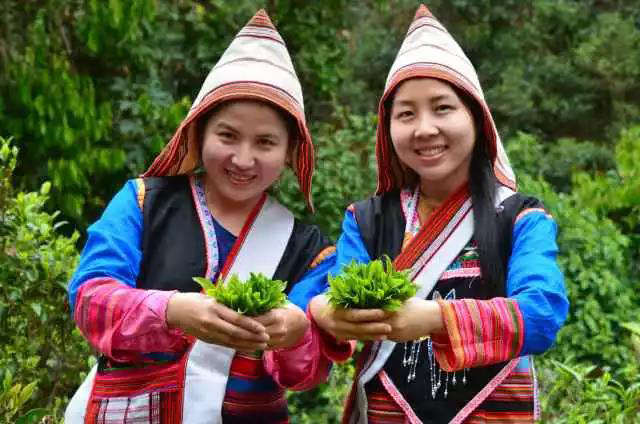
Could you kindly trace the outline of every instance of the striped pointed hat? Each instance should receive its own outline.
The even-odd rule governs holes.
[[[399,161],[392,145],[388,124],[390,111],[386,110],[388,101],[397,87],[405,80],[418,77],[430,77],[445,81],[464,93],[476,102],[482,114],[481,133],[483,141],[487,144],[495,175],[499,183],[514,190],[516,189],[515,177],[500,139],[489,108],[484,98],[477,74],[472,64],[459,45],[447,30],[433,15],[425,5],[421,5],[418,9],[389,73],[387,78],[383,95],[379,104],[379,117],[377,133],[376,152],[378,167],[378,194],[401,188],[404,183],[399,166]]]
[[[291,135],[290,141],[295,140],[293,167],[308,207],[313,210],[311,195],[311,184],[314,160],[314,150],[311,137],[305,119],[302,90],[285,43],[265,11],[260,9],[237,35],[207,76],[191,108],[171,139],[143,176],[166,176],[184,174],[194,171],[200,165],[200,149],[196,132],[196,121],[213,107],[225,101],[244,99],[252,99],[266,102],[280,108],[292,116],[297,123],[297,134]]]

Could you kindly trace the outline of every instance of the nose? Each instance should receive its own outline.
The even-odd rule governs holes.
[[[439,130],[436,121],[433,116],[429,113],[424,112],[419,114],[414,134],[416,138],[432,136],[438,134]]]
[[[247,169],[253,167],[255,163],[255,157],[253,153],[252,149],[249,143],[240,143],[237,149],[234,153],[231,158],[231,163],[236,167],[240,169]]]

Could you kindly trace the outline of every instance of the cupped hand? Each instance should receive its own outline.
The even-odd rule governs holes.
[[[176,327],[181,329],[186,333],[192,335],[205,342],[221,345],[241,351],[248,352],[265,349],[269,340],[269,336],[264,325],[252,318],[244,316],[219,303],[213,298],[200,293],[176,293],[170,297],[166,312],[166,320],[169,327]]]
[[[420,339],[433,333],[441,331],[444,327],[442,315],[440,307],[436,301],[429,301],[415,297],[407,300],[398,311],[393,312],[385,321],[391,328],[388,338],[393,341],[402,342]]]
[[[316,323],[324,330],[340,341],[349,340],[385,340],[391,331],[391,325],[385,321],[391,314],[380,309],[351,309],[335,308],[329,304],[325,295],[318,295],[311,300],[310,307],[310,311]]]
[[[267,349],[279,349],[291,347],[301,340],[309,326],[309,322],[304,312],[296,305],[290,303],[283,307],[274,309],[254,319],[264,326],[269,337],[267,345]]]

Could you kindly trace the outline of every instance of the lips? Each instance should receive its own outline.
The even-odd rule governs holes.
[[[232,171],[228,169],[223,170],[231,182],[237,185],[247,185],[254,181],[257,177],[257,175],[253,174],[239,173]]]
[[[448,147],[444,145],[439,145],[435,146],[431,146],[419,149],[413,150],[419,156],[426,159],[436,158],[448,149]]]

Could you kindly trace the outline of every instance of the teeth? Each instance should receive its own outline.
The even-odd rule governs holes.
[[[423,155],[429,156],[438,154],[444,151],[447,148],[444,146],[437,146],[433,147],[425,148],[417,150],[418,154]]]
[[[232,172],[228,170],[225,170],[227,174],[231,179],[236,181],[238,182],[245,183],[250,181],[253,180],[254,176],[241,176]]]

